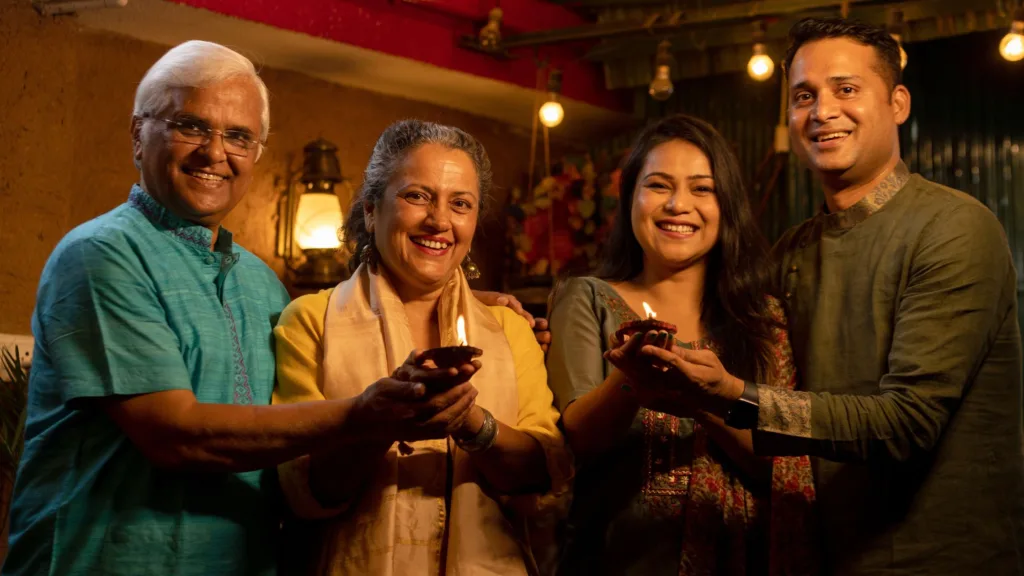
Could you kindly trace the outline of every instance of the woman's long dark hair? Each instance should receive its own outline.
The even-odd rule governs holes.
[[[631,221],[632,205],[639,177],[649,153],[663,143],[680,140],[693,144],[708,157],[715,184],[715,193],[720,209],[719,238],[707,257],[701,316],[703,327],[721,348],[723,365],[731,372],[746,379],[762,378],[770,374],[775,366],[772,357],[772,328],[777,325],[770,314],[768,299],[771,291],[767,244],[752,215],[737,158],[726,140],[713,126],[699,119],[680,114],[668,117],[646,128],[638,137],[623,164],[620,180],[620,204],[605,249],[605,255],[598,276],[611,281],[629,281],[640,275],[644,265],[644,253],[633,232]]]

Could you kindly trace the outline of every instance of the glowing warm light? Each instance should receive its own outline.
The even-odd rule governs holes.
[[[562,121],[564,117],[564,110],[560,103],[552,99],[542,105],[539,110],[539,117],[542,124],[549,128],[557,127]]]
[[[468,345],[467,342],[465,326],[465,321],[463,316],[459,315],[457,322],[457,333],[460,346],[464,346]]]
[[[656,314],[653,310],[646,302],[642,302],[643,307],[645,312],[647,316],[647,318],[656,318]]]
[[[772,76],[774,69],[774,63],[768,55],[764,54],[754,54],[748,63],[748,73],[754,80],[762,81],[766,80]]]
[[[340,230],[342,225],[342,216],[340,204],[337,197],[331,193],[307,193],[300,196],[295,223],[295,238],[298,245],[302,250],[313,249],[335,249],[341,246]]]
[[[663,101],[671,97],[674,90],[670,77],[670,67],[666,65],[659,65],[656,70],[656,74],[649,86],[649,94],[654,100]]]
[[[903,47],[902,42],[902,38],[901,34],[893,33],[892,32],[891,37],[899,44],[900,61],[900,65],[901,69],[905,69],[907,62],[907,55]]]
[[[1004,36],[1000,43],[999,50],[1003,58],[1009,61],[1014,62],[1024,59],[1024,35],[1012,31]]]

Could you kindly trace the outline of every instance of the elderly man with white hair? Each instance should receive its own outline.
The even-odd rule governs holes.
[[[11,509],[10,549],[2,574],[121,574],[125,575],[274,574],[276,511],[262,471],[310,452],[335,448],[353,439],[353,432],[388,439],[397,415],[415,411],[423,434],[433,434],[451,424],[450,408],[460,399],[446,394],[427,397],[411,375],[382,379],[358,397],[332,401],[269,406],[275,378],[272,330],[289,297],[272,270],[236,243],[220,224],[246,193],[269,130],[268,91],[248,59],[216,43],[189,41],[170,50],[147,72],[137,90],[131,126],[134,159],[141,175],[124,204],[71,231],[56,247],[43,271],[32,321],[36,344],[30,384],[26,442]]]

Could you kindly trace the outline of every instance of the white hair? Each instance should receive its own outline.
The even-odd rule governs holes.
[[[172,88],[204,88],[234,77],[242,76],[251,78],[257,86],[262,101],[260,142],[265,143],[268,134],[270,121],[268,90],[249,59],[235,51],[216,43],[194,40],[183,43],[169,50],[149,69],[138,86],[135,96],[133,115],[143,117],[156,114],[170,103]]]

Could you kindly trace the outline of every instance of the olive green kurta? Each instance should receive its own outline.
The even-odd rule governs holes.
[[[885,182],[847,211],[821,214],[787,232],[774,249],[779,265],[776,281],[785,303],[801,392],[788,392],[763,386],[755,448],[761,454],[811,454],[814,458],[815,478],[831,574],[941,575],[1024,574],[1024,443],[1022,437],[1021,346],[1016,303],[1016,275],[1001,224],[986,207],[969,196],[909,174],[901,163]]]

